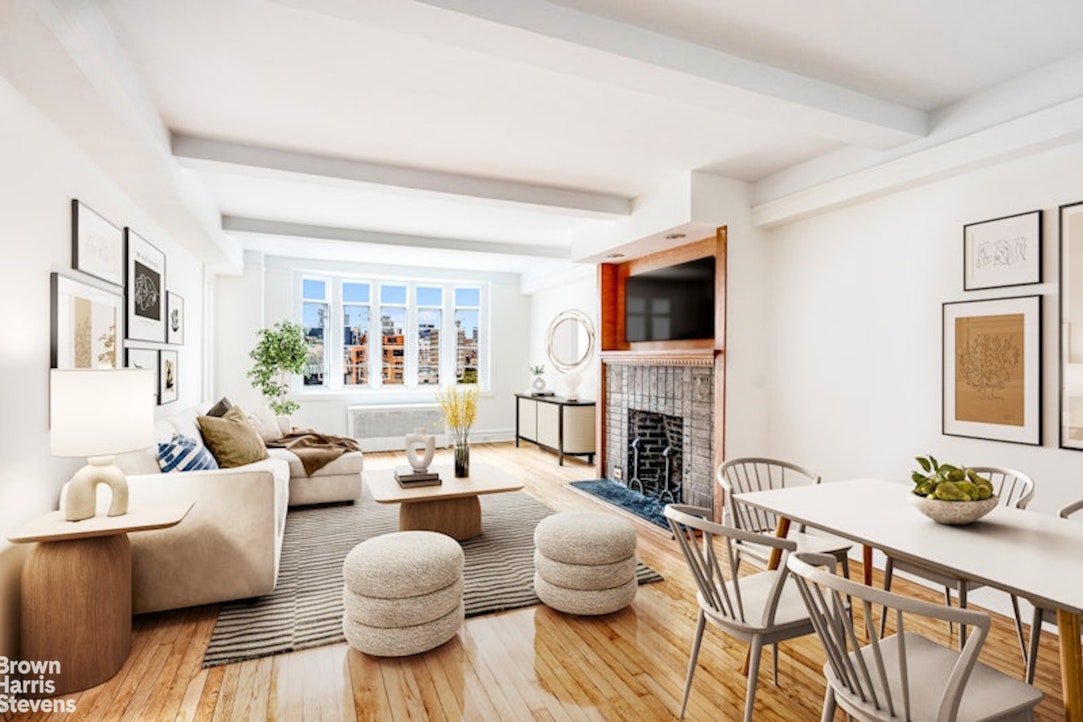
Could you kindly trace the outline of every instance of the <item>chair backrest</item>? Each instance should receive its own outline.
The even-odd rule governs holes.
[[[712,511],[707,508],[668,503],[664,508],[665,515],[698,587],[701,607],[716,623],[738,630],[768,629],[774,622],[775,611],[788,574],[785,565],[787,555],[796,548],[796,543],[785,539],[758,534],[715,523],[711,519]],[[748,542],[782,550],[778,569],[740,576],[737,545],[731,542]],[[754,590],[748,591],[751,578],[756,580]]]
[[[1060,509],[1058,513],[1061,518],[1068,518],[1083,508],[1083,499],[1082,499],[1065,506]]]
[[[720,465],[716,474],[717,480],[724,493],[724,503],[730,510],[733,525],[741,530],[764,533],[773,533],[777,525],[777,516],[773,513],[734,502],[733,494],[782,488],[789,486],[819,484],[821,479],[819,475],[793,463],[762,457],[743,457],[729,460]]]
[[[909,720],[915,702],[927,706],[926,696],[940,689],[938,720],[955,719],[963,692],[989,630],[990,618],[985,613],[936,604],[888,592],[848,580],[833,573],[835,559],[830,555],[802,552],[789,555],[787,562],[807,607],[815,630],[826,652],[827,664],[825,671],[837,701],[844,707],[876,720]],[[922,684],[920,662],[908,662],[908,652],[931,647],[933,643],[911,631],[926,623],[927,618],[969,625],[972,630],[946,680],[937,680],[935,688]],[[846,604],[847,596],[864,611],[853,617],[864,619],[867,645],[862,645],[854,631],[854,623]],[[882,640],[876,628],[874,609],[881,608],[894,623],[895,634]]]
[[[1001,506],[1025,509],[1035,494],[1035,483],[1029,476],[1023,473],[1009,468],[988,466],[969,467],[982,476],[990,480]]]

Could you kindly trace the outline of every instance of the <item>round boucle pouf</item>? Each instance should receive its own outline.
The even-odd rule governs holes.
[[[535,529],[535,591],[541,601],[558,611],[583,615],[607,614],[623,608],[633,601],[638,587],[636,576],[636,535],[631,522],[613,515],[595,512],[561,512],[544,518]]]
[[[344,563],[344,607],[343,630],[347,641],[359,651],[376,656],[404,656],[421,653],[444,643],[457,633],[464,619],[464,609],[462,596],[464,555],[459,543],[446,535],[427,531],[406,531],[386,534],[361,542],[347,556]]]

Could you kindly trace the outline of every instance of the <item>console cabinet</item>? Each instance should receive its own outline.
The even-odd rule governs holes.
[[[580,400],[573,401],[557,396],[535,396],[524,394],[516,394],[516,447],[522,439],[557,452],[559,462],[562,466],[565,455],[586,456],[589,463],[593,463],[596,451],[595,428],[596,402]]]

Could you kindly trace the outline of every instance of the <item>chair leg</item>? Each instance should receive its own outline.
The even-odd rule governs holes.
[[[760,660],[762,652],[763,638],[760,636],[756,636],[751,639],[748,677],[745,706],[744,722],[752,722],[754,707],[754,701],[758,680]]]
[[[826,687],[821,717],[821,722],[833,722],[836,708],[836,703],[833,689],[829,682]]]
[[[1033,684],[1036,668],[1036,664],[1040,646],[1040,638],[1042,622],[1042,610],[1035,605],[1030,632],[1029,648],[1026,658],[1026,666],[1025,679],[1028,684]]]
[[[1018,598],[1013,593],[1010,597],[1013,610],[1015,626],[1018,640],[1024,664],[1026,666],[1028,656],[1026,639],[1020,611],[1019,602]]]
[[[965,609],[967,606],[967,587],[966,582],[961,580],[958,587],[959,605],[960,609]],[[960,624],[960,641],[959,648],[962,649],[965,644],[967,634],[966,625]],[[949,607],[950,605],[950,593],[949,595]]]
[[[884,591],[890,591],[893,577],[893,559],[888,555],[885,565],[883,587]],[[880,625],[880,630],[879,635],[882,640],[886,630],[887,608],[883,607]]]
[[[695,670],[704,631],[706,620],[704,612],[700,610],[694,635],[686,678],[683,697],[679,717],[683,719]]]
[[[772,644],[773,681],[773,683],[777,688],[778,684],[778,643],[776,642]]]

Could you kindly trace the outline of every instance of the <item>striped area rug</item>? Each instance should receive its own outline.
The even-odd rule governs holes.
[[[342,566],[345,556],[356,544],[372,536],[398,530],[398,505],[376,504],[365,489],[362,499],[354,505],[325,506],[292,510],[288,513],[277,588],[270,594],[253,601],[223,603],[202,666],[207,667],[342,642],[343,587]],[[539,521],[554,512],[522,491],[481,496],[484,535],[462,543],[465,555],[464,598],[467,617],[540,603],[533,589],[533,531]],[[640,563],[636,574],[641,584],[662,580],[659,574]]]

